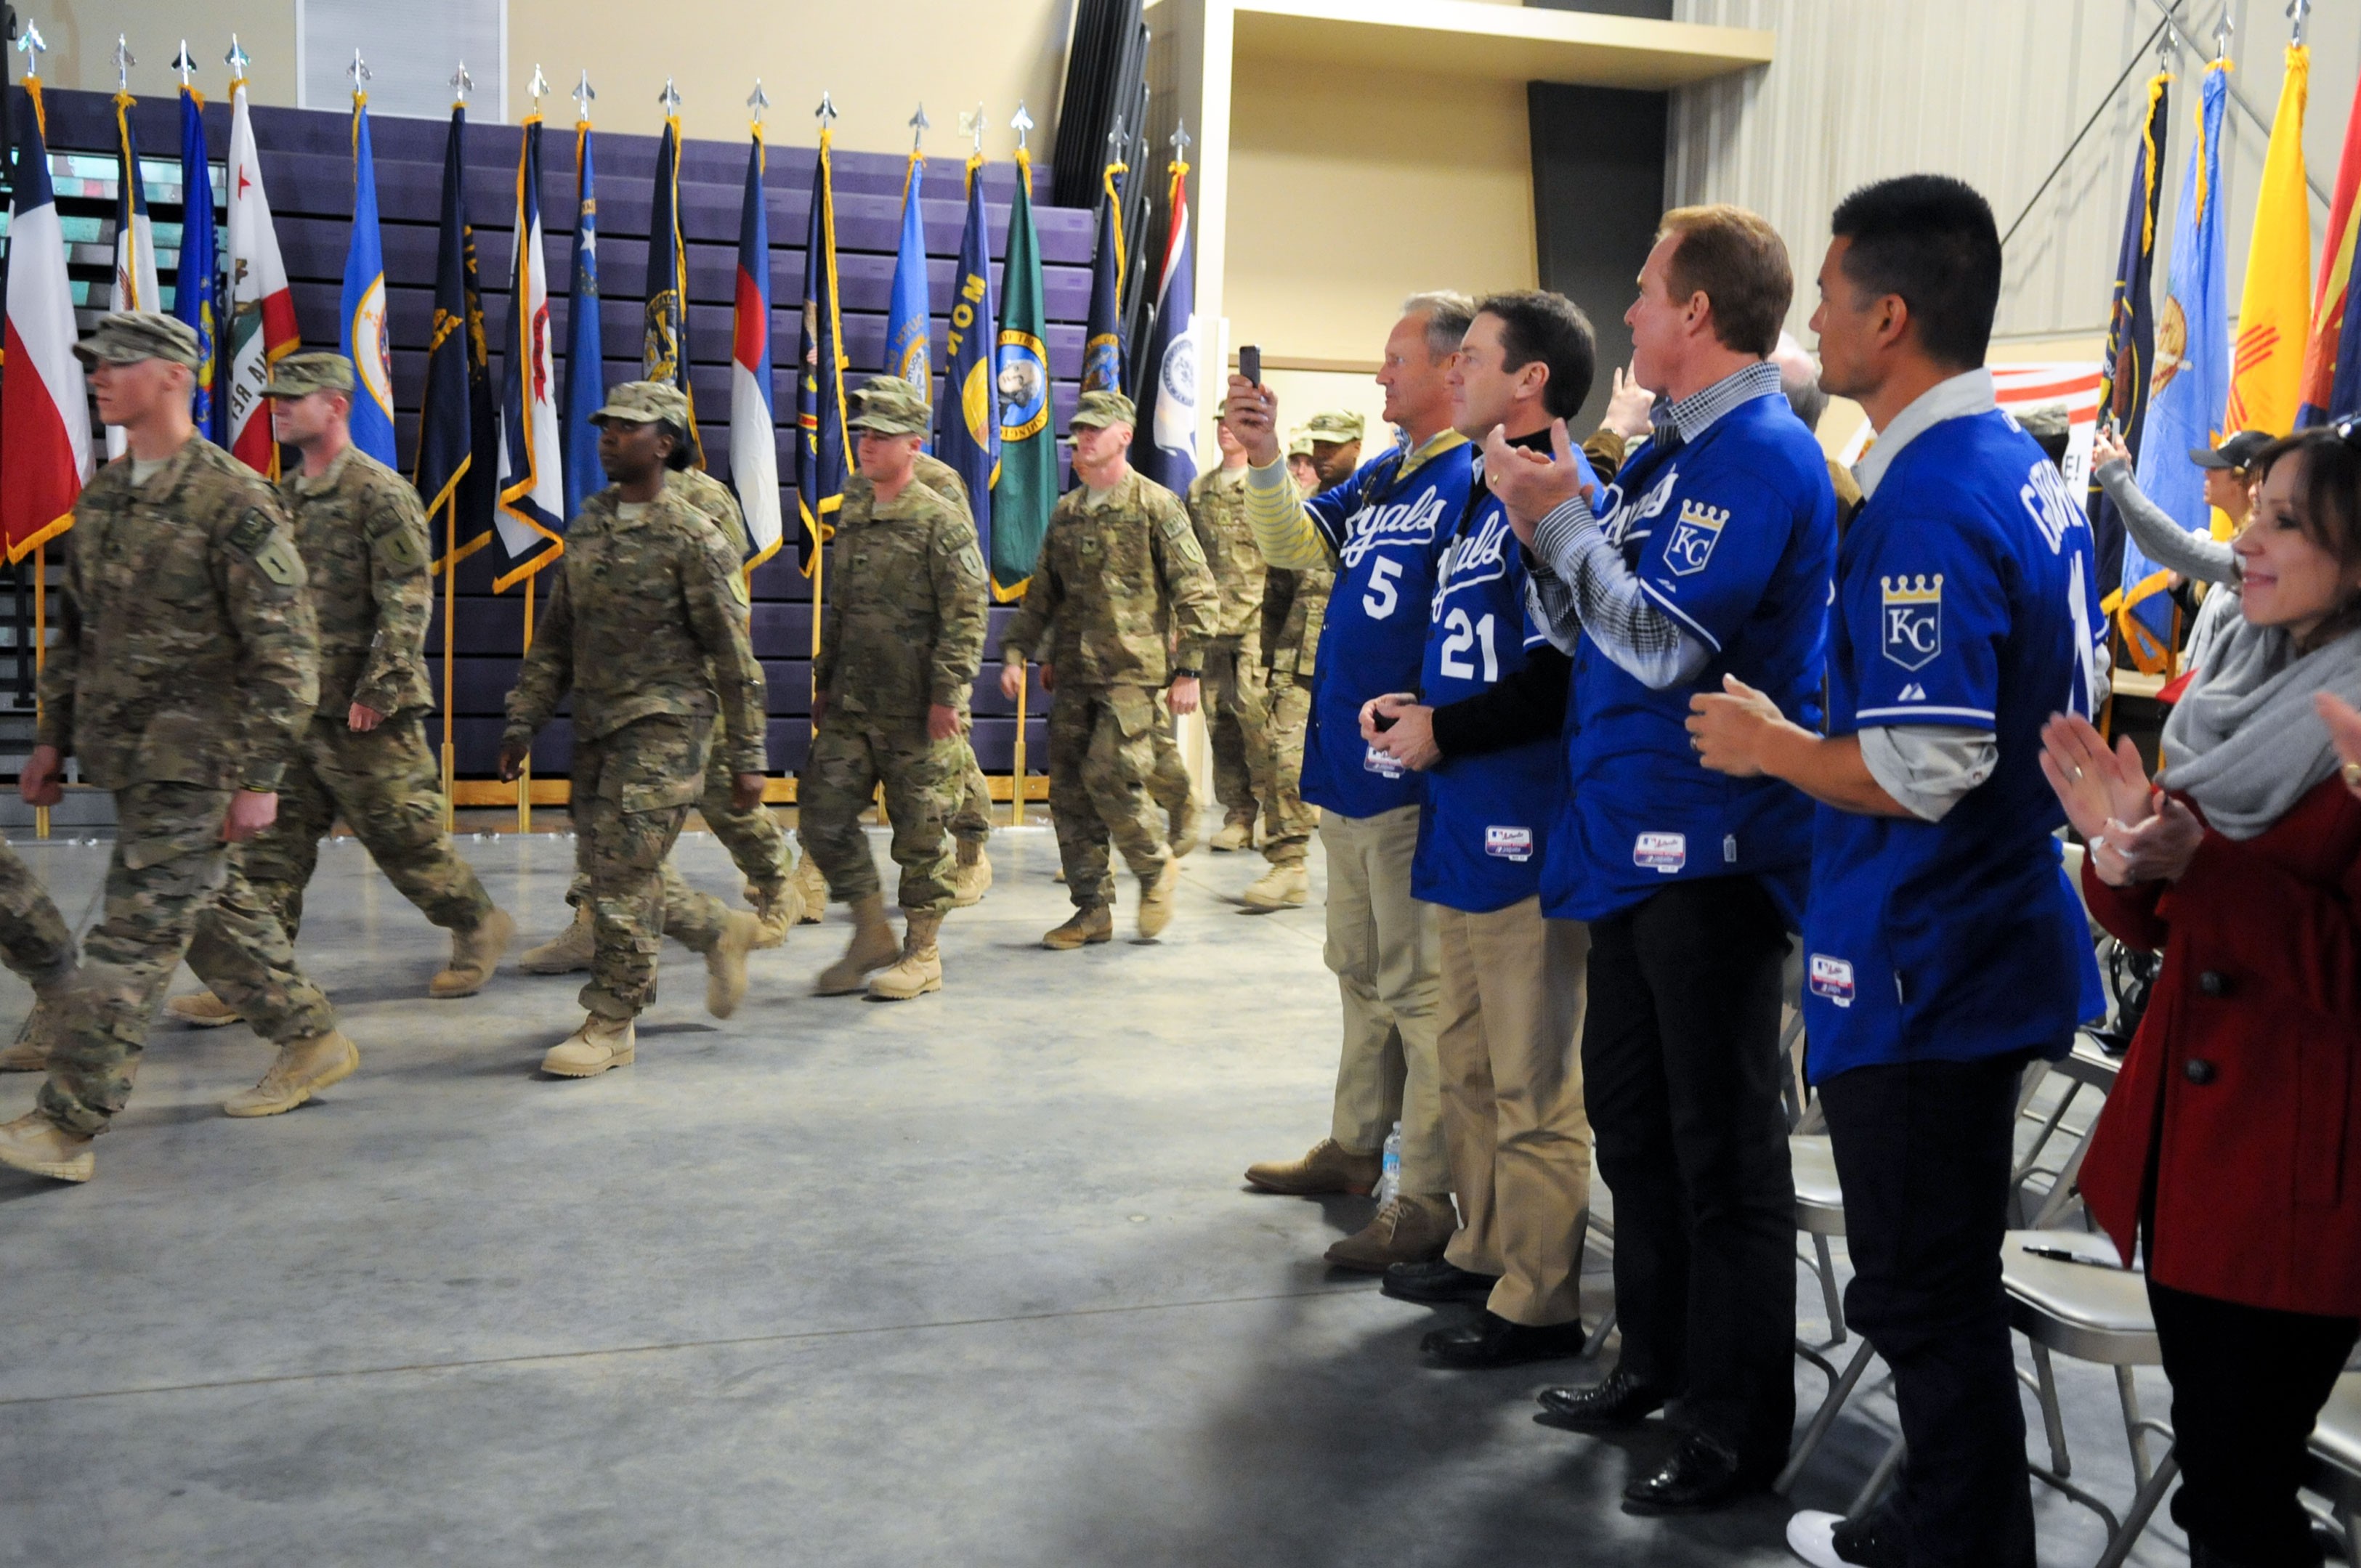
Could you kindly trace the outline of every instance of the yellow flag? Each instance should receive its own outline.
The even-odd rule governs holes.
[[[2224,433],[2253,428],[2281,436],[2293,431],[2299,403],[2303,355],[2309,329],[2310,221],[2301,139],[2308,93],[2309,52],[2302,45],[2290,45],[2286,51],[2285,74],[2257,200],[2256,217],[2241,299],[2231,387],[2224,425]]]

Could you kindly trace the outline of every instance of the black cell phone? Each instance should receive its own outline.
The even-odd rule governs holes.
[[[1239,352],[1239,370],[1242,377],[1258,388],[1261,384],[1261,358],[1258,345],[1243,345]]]

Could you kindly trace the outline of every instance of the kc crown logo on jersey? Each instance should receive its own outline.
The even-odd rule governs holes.
[[[1882,649],[1884,658],[1906,670],[1916,672],[1933,661],[1941,652],[1941,574],[1881,577],[1883,637]]]
[[[1664,550],[1665,565],[1675,576],[1689,576],[1703,570],[1731,514],[1729,509],[1713,508],[1693,499],[1684,499],[1673,532]]]

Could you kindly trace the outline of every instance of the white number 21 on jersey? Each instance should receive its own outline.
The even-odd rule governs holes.
[[[1439,670],[1442,674],[1459,678],[1475,678],[1476,671],[1473,662],[1462,656],[1470,649],[1480,645],[1485,684],[1495,684],[1499,679],[1499,664],[1494,639],[1495,617],[1488,613],[1472,624],[1466,609],[1455,609],[1447,616],[1444,626],[1447,635],[1440,650]]]

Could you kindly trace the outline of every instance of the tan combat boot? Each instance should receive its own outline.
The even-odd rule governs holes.
[[[815,983],[816,995],[845,994],[862,990],[868,973],[895,962],[902,951],[887,919],[882,894],[870,894],[851,905],[856,927],[844,956],[823,970]]]
[[[91,1136],[64,1131],[38,1111],[0,1126],[0,1163],[35,1175],[67,1182],[89,1181],[95,1168]]]
[[[232,1097],[223,1107],[232,1117],[257,1117],[283,1113],[304,1102],[317,1092],[350,1076],[360,1062],[357,1046],[339,1030],[283,1044],[271,1068],[254,1088]]]
[[[48,1002],[37,996],[33,1007],[21,1025],[13,1044],[0,1052],[0,1071],[41,1071],[46,1069],[54,1040],[55,1013]]]
[[[906,932],[900,959],[871,978],[867,991],[872,997],[887,1000],[906,1000],[941,989],[942,970],[938,947],[938,935],[943,917],[939,913],[921,911],[906,913]]]
[[[454,999],[476,994],[487,982],[515,937],[516,926],[512,916],[495,906],[474,927],[452,932],[452,957],[449,966],[430,979],[429,995],[440,999]]]
[[[1168,860],[1153,881],[1144,881],[1137,913],[1137,932],[1142,938],[1154,938],[1168,927],[1172,917],[1174,899],[1180,875],[1177,857]]]
[[[752,913],[730,912],[713,947],[703,955],[708,968],[707,1010],[715,1018],[729,1018],[741,1003],[748,987],[747,957],[759,944],[762,929],[760,921]]]
[[[588,1078],[617,1067],[631,1064],[635,1058],[635,1027],[632,1020],[612,1020],[593,1013],[587,1014],[585,1023],[572,1035],[544,1054],[541,1070],[555,1077]]]
[[[1202,843],[1201,822],[1202,815],[1196,798],[1191,795],[1179,810],[1171,814],[1169,843],[1173,858],[1177,860],[1193,852]]]
[[[574,922],[557,938],[522,953],[518,967],[524,972],[539,974],[557,974],[588,970],[595,952],[592,913],[587,902],[576,909]]]
[[[981,902],[994,880],[994,870],[981,840],[972,841],[963,839],[957,841],[957,856],[952,908],[971,907]]]
[[[774,948],[783,946],[788,932],[804,918],[805,904],[803,893],[791,876],[776,889],[768,892],[753,884],[746,886],[745,896],[754,909],[760,928],[757,949]]]
[[[1346,1149],[1332,1138],[1323,1138],[1303,1156],[1294,1160],[1263,1162],[1248,1167],[1244,1179],[1257,1189],[1275,1193],[1304,1196],[1339,1193],[1356,1196],[1372,1193],[1382,1174],[1382,1153],[1359,1154]]]
[[[1402,1194],[1384,1204],[1363,1230],[1334,1244],[1324,1253],[1325,1261],[1334,1266],[1382,1275],[1391,1265],[1424,1262],[1442,1255],[1456,1226],[1456,1214],[1448,1194],[1426,1195]]]
[[[167,1012],[177,1020],[194,1027],[217,1027],[241,1022],[243,1015],[208,990],[172,998],[167,1003]]]
[[[1209,840],[1209,848],[1217,852],[1233,852],[1250,848],[1254,840],[1254,819],[1249,817],[1243,819],[1233,817]]]
[[[1109,943],[1113,933],[1112,911],[1106,905],[1095,905],[1090,908],[1079,910],[1065,923],[1045,934],[1041,942],[1045,948],[1060,950],[1071,950],[1088,944]]]
[[[1303,905],[1309,898],[1308,871],[1302,862],[1289,862],[1271,866],[1242,893],[1241,899],[1248,907],[1268,910]]]
[[[803,896],[802,910],[798,919],[799,924],[821,924],[829,896],[825,876],[807,850],[799,855],[792,879]]]

